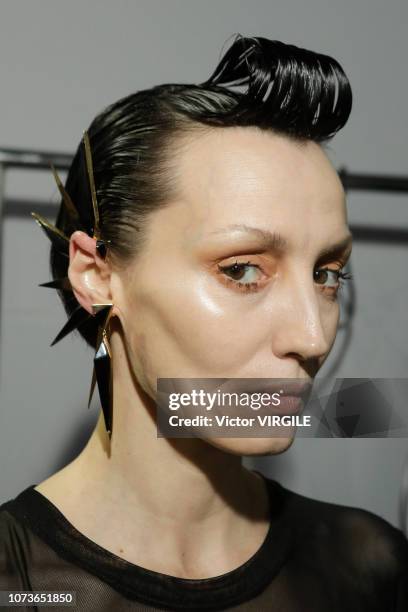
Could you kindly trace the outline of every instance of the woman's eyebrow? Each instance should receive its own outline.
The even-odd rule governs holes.
[[[319,258],[325,258],[337,256],[342,255],[346,256],[350,254],[352,249],[352,235],[353,234],[349,233],[341,240],[335,244],[325,248],[319,253]]]
[[[288,248],[289,243],[287,239],[282,236],[279,232],[275,232],[243,224],[232,224],[213,231],[206,235],[208,236],[226,234],[236,231],[244,232],[252,235],[260,241],[263,248],[283,252]],[[321,250],[318,256],[319,258],[337,256],[335,255],[346,254],[350,252],[352,247],[352,234],[348,233],[345,237],[338,242]]]
[[[288,246],[288,242],[279,232],[272,232],[260,228],[249,226],[245,224],[232,224],[216,230],[206,235],[209,236],[223,234],[228,234],[234,231],[244,232],[252,235],[261,241],[262,246],[266,249],[284,251]]]

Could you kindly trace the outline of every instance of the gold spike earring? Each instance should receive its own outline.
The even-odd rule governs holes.
[[[112,377],[112,356],[109,341],[109,326],[113,308],[113,303],[108,304],[93,304],[92,306],[94,315],[101,314],[103,318],[103,323],[98,326],[98,331],[94,361],[94,366],[91,385],[88,402],[88,409],[90,405],[94,389],[96,382],[98,385],[99,395],[104,417],[105,427],[110,439],[112,434],[113,404],[113,399],[112,394],[113,390]]]
[[[112,408],[113,392],[112,380],[111,351],[109,341],[110,320],[113,315],[113,303],[105,304],[92,304],[92,315],[80,305],[76,307],[65,324],[51,344],[53,346],[72,331],[77,329],[93,316],[97,325],[97,337],[91,386],[88,402],[89,409],[96,382],[98,384],[99,394],[103,412],[105,427],[110,439],[112,434],[112,424],[113,412]],[[92,157],[88,134],[85,130],[83,137],[86,167],[91,197],[94,223],[91,236],[96,240],[96,249],[102,260],[106,258],[109,241],[101,238],[99,215],[94,178]],[[57,251],[69,259],[69,245],[70,239],[54,225],[37,213],[31,212],[32,216],[48,237]],[[54,167],[51,165],[55,181],[62,197],[62,203],[76,228],[85,231],[78,212],[68,193],[65,189]],[[74,293],[68,276],[38,285]]]

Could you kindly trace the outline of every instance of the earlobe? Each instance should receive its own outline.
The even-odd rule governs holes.
[[[107,264],[101,261],[96,249],[96,240],[84,232],[77,230],[70,236],[69,255],[70,261],[68,271],[68,277],[72,286],[72,290],[79,304],[91,314],[93,315],[92,304],[97,303],[103,303],[108,300],[107,295],[109,291],[108,281],[110,276],[107,270]]]

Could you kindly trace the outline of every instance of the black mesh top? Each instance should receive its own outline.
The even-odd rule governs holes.
[[[408,612],[408,542],[403,533],[379,516],[363,509],[320,501],[295,493],[274,480],[265,477],[270,497],[270,527],[264,542],[255,554],[242,565],[225,574],[205,579],[186,579],[155,572],[129,562],[98,545],[76,529],[50,500],[30,486],[13,499],[0,506],[0,590],[7,590],[76,592],[76,607],[38,605],[10,610],[79,610],[99,612],[197,610],[232,610],[262,612]]]

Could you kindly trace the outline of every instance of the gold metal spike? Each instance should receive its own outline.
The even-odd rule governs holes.
[[[55,234],[62,239],[65,240],[69,243],[69,238],[60,230],[43,217],[37,213],[35,212],[30,212],[33,217],[42,228],[43,229],[47,229]]]
[[[93,208],[95,225],[94,230],[93,237],[98,240],[101,238],[99,220],[99,212],[97,202],[95,184],[94,178],[92,157],[90,144],[89,137],[87,131],[84,131],[83,138],[85,149],[86,164],[87,168],[90,189]]]
[[[46,219],[37,213],[33,212],[31,214],[38,224],[42,229],[57,251],[69,259],[69,239],[63,232],[53,225]]]
[[[94,314],[101,322],[99,325],[102,330],[102,334],[104,334],[108,325],[110,319],[112,315],[113,303],[106,303],[104,304],[92,304],[92,309]]]
[[[98,314],[100,312],[105,309],[112,308],[113,304],[114,303],[96,303],[92,304],[92,309],[94,314]]]
[[[72,201],[71,197],[65,189],[55,168],[51,162],[50,166],[54,176],[54,178],[67,210],[73,219],[79,221],[79,214],[75,206]]]

